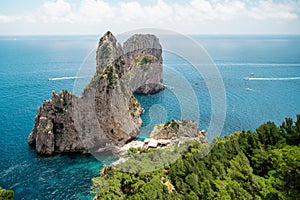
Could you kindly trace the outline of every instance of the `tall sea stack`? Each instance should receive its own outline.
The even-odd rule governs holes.
[[[143,110],[133,93],[152,94],[164,89],[162,82],[162,51],[161,46],[157,37],[149,34],[145,35],[140,34],[134,35],[127,40],[122,47],[117,41],[111,32],[106,32],[99,42],[96,54],[96,72],[90,83],[88,84],[80,97],[78,97],[65,90],[57,94],[53,92],[51,100],[45,100],[42,106],[38,109],[33,129],[28,138],[28,144],[34,148],[39,155],[51,155],[57,153],[82,152],[90,152],[108,146],[122,146],[137,137],[142,123],[140,116]]]

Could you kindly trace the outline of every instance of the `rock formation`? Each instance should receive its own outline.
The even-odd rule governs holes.
[[[134,93],[151,94],[157,92],[163,89],[164,87],[162,84],[162,49],[158,39],[155,36],[147,34],[147,35],[136,34],[129,38],[124,44],[123,48],[125,57],[128,62],[129,66],[130,73],[126,74],[126,79],[130,81],[128,81],[132,91],[136,92]]]
[[[111,32],[108,32],[100,39],[96,55],[96,72],[93,78],[79,98],[67,91],[63,91],[57,95],[54,91],[51,100],[44,101],[43,105],[38,110],[36,117],[34,126],[28,140],[29,144],[36,149],[37,153],[43,155],[50,155],[56,153],[79,152],[90,152],[96,149],[111,145],[121,146],[137,137],[142,123],[140,116],[143,111],[139,103],[132,94],[134,93],[151,94],[162,90],[164,87],[162,83],[162,50],[158,39],[153,35],[135,35],[130,38],[121,46]]]
[[[202,143],[208,143],[205,132],[199,130],[197,122],[188,120],[186,119],[181,120],[183,121],[177,120],[172,120],[168,122],[161,124],[156,125],[150,135],[150,138],[157,139],[175,139],[173,140],[182,139],[189,139],[193,138],[198,140]]]
[[[185,119],[181,120],[173,120],[160,124],[155,125],[151,133],[149,138],[147,138],[143,141],[132,141],[121,147],[114,153],[120,156],[124,156],[130,148],[137,148],[135,149],[141,148],[148,149],[150,144],[151,143],[156,145],[150,148],[158,148],[161,146],[165,147],[166,146],[170,146],[175,144],[179,142],[181,143],[187,141],[197,141],[203,144],[208,142],[205,131],[201,131],[199,130],[197,122]],[[113,165],[116,165],[126,161],[127,159],[121,157],[118,161],[114,162]]]
[[[76,97],[69,92],[64,89],[61,93],[57,94],[54,92],[52,92],[52,100],[45,100],[42,106],[38,108],[33,129],[29,136],[28,141],[31,146],[35,147],[37,153],[44,155],[50,155],[56,152],[87,152],[83,145],[79,137],[72,118],[74,106],[73,105],[73,101]]]

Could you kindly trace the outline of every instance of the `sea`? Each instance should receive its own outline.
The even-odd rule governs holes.
[[[16,199],[24,199],[28,200],[39,199],[89,199],[93,196],[90,192],[92,178],[99,175],[99,171],[104,164],[109,164],[117,159],[110,152],[106,153],[98,160],[91,156],[74,154],[70,155],[58,155],[51,157],[41,157],[36,155],[35,151],[28,146],[27,138],[33,126],[37,109],[45,99],[50,99],[52,90],[58,92],[65,89],[81,94],[78,89],[74,90],[76,79],[82,78],[77,75],[97,47],[99,36],[95,35],[85,36],[0,36],[0,185],[5,188],[14,190]],[[238,131],[247,130],[254,131],[261,124],[268,121],[272,121],[279,125],[287,116],[296,120],[296,115],[300,113],[300,36],[296,35],[188,35],[192,40],[202,45],[216,66],[221,77],[226,96],[225,100],[226,112],[223,130],[217,135],[222,136]],[[199,111],[199,128],[209,130],[210,121],[214,111],[211,108],[210,92],[204,80],[187,61],[170,52],[163,52],[164,70],[164,78],[170,78],[170,69],[176,72],[176,76],[171,77],[174,82],[179,84],[170,85],[163,91],[153,95],[136,95],[146,112],[142,115],[143,125],[139,139],[147,137],[155,124],[182,117],[182,109],[179,94],[186,99],[192,98],[184,93],[176,94],[176,87],[182,83],[182,77],[186,81],[195,95]],[[186,110],[190,113],[194,115],[195,110]]]

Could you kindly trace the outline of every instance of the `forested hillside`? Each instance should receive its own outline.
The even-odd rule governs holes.
[[[237,132],[223,138],[218,137],[209,145],[201,144],[197,142],[190,143],[187,151],[174,162],[168,166],[164,166],[160,169],[152,172],[129,173],[125,171],[121,171],[117,168],[107,167],[102,171],[102,175],[93,179],[94,184],[92,189],[96,194],[96,199],[271,199],[296,199],[300,197],[300,116],[298,114],[296,123],[289,117],[278,127],[272,122],[268,122],[257,128],[255,132]],[[140,160],[131,158],[127,161],[136,166],[140,165]],[[148,154],[153,151],[135,151],[134,154]],[[164,154],[159,152],[158,156]],[[204,152],[209,151],[207,155]]]

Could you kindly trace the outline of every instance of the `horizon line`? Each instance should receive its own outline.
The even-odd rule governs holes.
[[[180,33],[178,34],[187,35],[191,35],[210,36],[300,36],[300,33],[246,33],[248,34],[242,33]],[[23,36],[96,36],[100,35],[98,34],[103,35],[106,31],[101,34],[102,33],[83,34],[75,34],[77,33],[71,34],[56,34],[58,33],[52,34],[47,34],[49,33],[43,34],[10,34],[12,35],[4,34],[0,34],[0,37],[9,37],[16,36],[14,37]],[[116,35],[120,34],[119,32],[118,34],[114,34]]]

